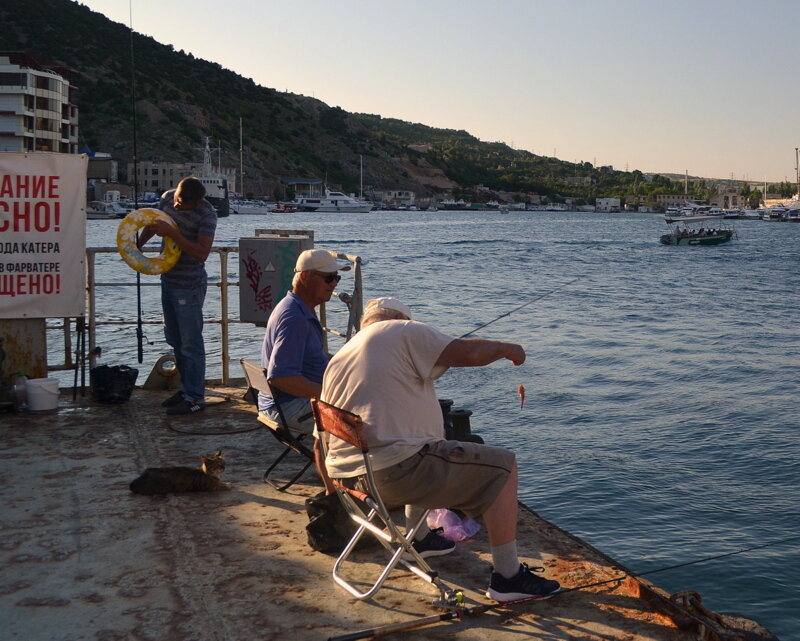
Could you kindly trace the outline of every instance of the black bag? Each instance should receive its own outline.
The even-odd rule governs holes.
[[[117,404],[125,402],[129,399],[134,388],[138,374],[138,370],[124,365],[116,366],[103,365],[90,369],[90,378],[92,398],[98,402],[110,404]]]
[[[324,491],[305,500],[309,522],[306,528],[309,545],[315,550],[326,553],[334,552],[340,553],[355,532],[355,526],[341,503],[337,494],[326,495]]]

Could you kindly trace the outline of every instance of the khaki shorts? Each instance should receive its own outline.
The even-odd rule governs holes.
[[[503,448],[468,442],[442,440],[424,446],[418,453],[393,466],[374,472],[375,480],[385,504],[400,505],[406,504],[424,508],[443,508],[458,509],[470,517],[476,517],[484,513],[498,496],[515,464],[515,453]]]

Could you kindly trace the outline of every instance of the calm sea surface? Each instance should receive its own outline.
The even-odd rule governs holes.
[[[216,245],[234,245],[257,228],[315,230],[316,246],[363,257],[365,298],[394,294],[411,305],[417,318],[457,337],[551,290],[555,291],[479,331],[476,335],[522,343],[529,357],[521,368],[500,362],[486,368],[452,370],[439,381],[439,396],[473,412],[471,428],[488,442],[515,449],[521,469],[521,499],[548,519],[595,545],[637,573],[749,548],[800,535],[800,344],[797,323],[799,225],[736,220],[738,239],[718,247],[666,247],[657,242],[666,227],[661,216],[640,214],[420,212],[386,212],[342,215],[232,216],[219,221]],[[652,580],[670,592],[696,589],[711,609],[752,616],[784,640],[796,639],[800,625],[800,539],[653,575]],[[104,363],[135,365],[136,341],[132,328],[112,327],[101,331]],[[98,311],[103,318],[135,319],[135,289],[116,286],[101,290]],[[237,324],[231,338],[232,375],[239,376],[237,358],[258,358],[262,329]],[[149,340],[140,370],[140,385],[166,347],[159,325],[144,328]],[[117,221],[89,221],[87,246],[114,246]],[[99,259],[102,280],[134,282],[133,274],[115,254]],[[220,375],[219,327],[208,326],[209,377]],[[144,318],[160,321],[159,288],[143,288]],[[329,324],[343,329],[345,305],[334,299],[329,307]],[[210,288],[206,311],[219,319],[216,291]],[[520,409],[516,389],[521,382],[528,390],[524,409]],[[219,282],[218,262],[210,262],[211,282]],[[237,281],[238,262],[232,259],[230,280]],[[352,278],[344,276],[341,291],[352,289]],[[239,315],[235,298],[229,316]]]

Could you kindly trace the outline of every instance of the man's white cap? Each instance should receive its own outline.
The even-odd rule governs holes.
[[[329,273],[339,271],[348,271],[351,267],[348,263],[342,264],[337,263],[333,255],[327,251],[322,249],[310,249],[302,252],[298,257],[294,271],[296,272],[309,271],[316,271]]]
[[[365,308],[365,312],[372,308],[382,308],[400,312],[410,320],[412,319],[412,313],[409,307],[396,298],[390,297],[380,297],[382,298],[372,299],[368,301]]]

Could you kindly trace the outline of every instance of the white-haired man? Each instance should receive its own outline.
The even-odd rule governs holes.
[[[277,400],[290,427],[311,433],[313,422],[309,399],[319,397],[323,375],[330,358],[324,351],[323,330],[314,311],[321,303],[329,301],[341,277],[337,272],[351,269],[349,264],[339,264],[330,252],[320,249],[302,251],[296,262],[292,288],[276,306],[269,317],[262,346],[262,364],[276,392],[276,399],[259,392],[258,411],[278,420]]]
[[[322,400],[363,417],[377,483],[383,499],[389,504],[406,505],[407,524],[421,509],[446,507],[460,510],[470,517],[482,516],[487,529],[493,562],[487,597],[501,602],[532,596],[545,597],[561,589],[558,582],[539,577],[518,560],[516,540],[517,512],[517,469],[514,453],[503,448],[444,439],[441,412],[433,383],[450,367],[483,366],[504,358],[519,366],[526,360],[523,348],[518,344],[480,339],[454,339],[425,324],[413,320],[410,308],[395,298],[381,298],[367,302],[360,332],[337,352],[327,366],[322,385]],[[327,472],[331,477],[356,479],[365,472],[354,447],[328,434]],[[447,553],[455,546],[445,541],[434,531],[419,532],[413,545],[424,557]]]

